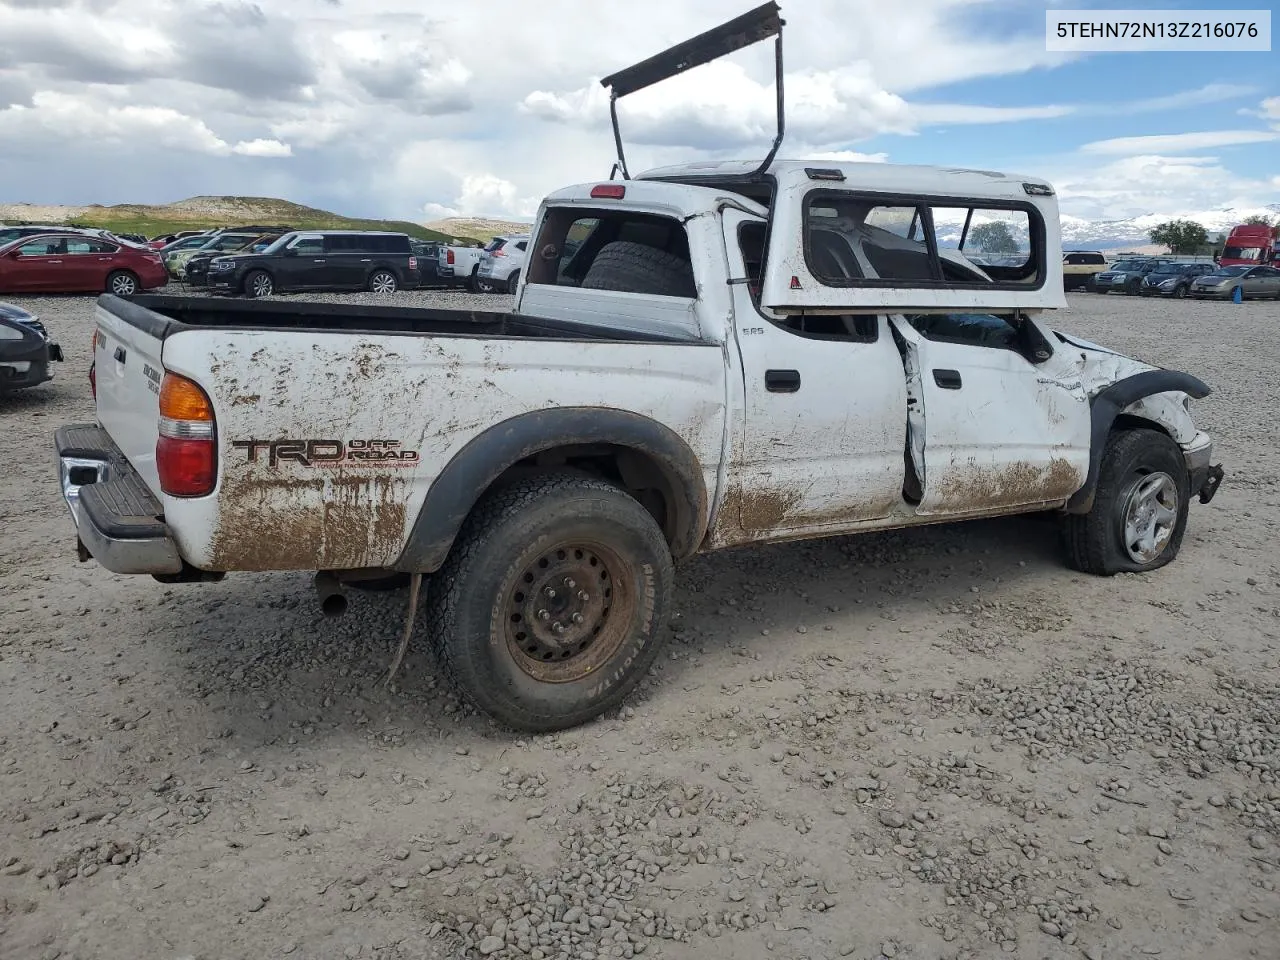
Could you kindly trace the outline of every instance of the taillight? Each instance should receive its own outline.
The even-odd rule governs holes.
[[[501,247],[492,251],[490,255],[493,257],[503,257],[508,256]]]
[[[452,249],[448,249],[446,255],[446,260],[447,264],[452,265],[455,263],[455,253]]]
[[[625,186],[620,184],[602,184],[591,188],[590,197],[598,199],[625,199]]]
[[[417,257],[411,256],[408,260],[408,268],[411,270],[415,270],[418,268]]]
[[[182,497],[197,497],[209,494],[215,486],[217,449],[212,405],[204,391],[193,381],[172,373],[165,373],[161,387],[159,409],[159,435],[156,448],[157,467],[161,489],[166,494]]]

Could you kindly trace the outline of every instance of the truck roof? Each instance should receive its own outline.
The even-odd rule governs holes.
[[[833,171],[844,176],[843,186],[875,191],[920,194],[950,194],[980,197],[994,197],[1026,199],[1025,183],[1052,189],[1043,178],[1012,173],[941,166],[820,160],[793,160],[779,159],[770,164],[766,172],[780,180],[810,179],[809,170]],[[755,161],[726,160],[693,162],[652,169],[637,175],[640,180],[729,179],[751,175],[759,165]]]

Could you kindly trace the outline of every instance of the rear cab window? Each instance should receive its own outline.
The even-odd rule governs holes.
[[[692,298],[696,296],[688,237],[684,227],[677,218],[625,210],[549,207],[540,229],[527,270],[527,284],[597,288],[632,293]],[[662,280],[655,280],[654,273],[644,270],[611,269],[606,262],[620,252],[629,252],[634,260],[644,259],[646,249],[660,254]],[[630,244],[625,249],[614,244]],[[598,263],[602,251],[606,256]]]

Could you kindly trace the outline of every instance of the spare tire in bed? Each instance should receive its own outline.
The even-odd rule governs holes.
[[[596,256],[582,283],[583,288],[694,298],[696,294],[691,264],[688,260],[647,245],[628,241],[615,241],[604,246]]]

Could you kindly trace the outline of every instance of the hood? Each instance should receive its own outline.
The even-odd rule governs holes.
[[[0,318],[7,319],[30,324],[36,322],[37,317],[21,307],[10,303],[0,302]]]

